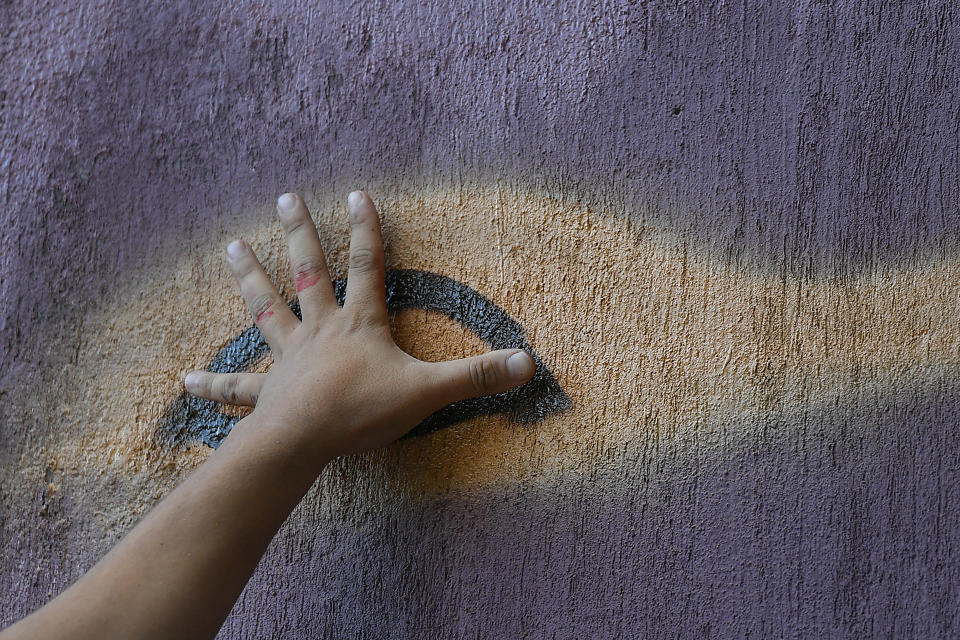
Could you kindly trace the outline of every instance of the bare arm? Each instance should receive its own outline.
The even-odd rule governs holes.
[[[511,349],[444,363],[424,363],[401,351],[392,340],[384,298],[384,264],[379,219],[370,197],[355,191],[349,198],[351,234],[347,297],[343,308],[338,308],[316,229],[300,197],[287,193],[278,200],[278,215],[285,230],[303,318],[301,323],[289,310],[248,245],[238,241],[228,247],[229,262],[253,317],[269,344],[276,362],[268,375],[194,373],[187,377],[187,390],[204,397],[255,406],[255,411],[236,425],[221,447],[156,507],[87,574],[41,609],[1,633],[0,640],[19,638],[213,638],[252,573],[270,541],[328,461],[338,456],[378,447],[401,436],[437,409],[457,400],[505,391],[529,380],[535,371],[532,357]]]

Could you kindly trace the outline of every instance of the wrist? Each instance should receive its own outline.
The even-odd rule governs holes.
[[[236,424],[220,449],[228,446],[242,456],[260,459],[275,467],[278,472],[291,473],[309,477],[311,483],[336,455],[329,446],[317,441],[316,432],[325,430],[317,425],[308,426],[298,425],[295,421],[264,411],[255,410]]]

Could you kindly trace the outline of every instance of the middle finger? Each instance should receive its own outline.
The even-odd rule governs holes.
[[[301,307],[301,314],[305,322],[314,321],[326,312],[336,308],[336,299],[316,227],[302,199],[293,192],[281,195],[277,202],[278,215],[287,237],[291,269]]]

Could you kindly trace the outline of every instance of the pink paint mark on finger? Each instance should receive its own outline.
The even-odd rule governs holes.
[[[264,320],[274,315],[274,312],[270,310],[266,310],[261,312],[256,315],[255,320],[255,324],[260,324],[262,320]]]
[[[298,293],[316,284],[320,280],[319,276],[309,273],[298,273],[295,277],[295,281],[296,289]]]

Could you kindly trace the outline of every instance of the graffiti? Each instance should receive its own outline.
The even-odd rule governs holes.
[[[411,431],[409,435],[423,434],[483,415],[504,414],[520,424],[533,424],[541,421],[549,415],[570,407],[571,400],[527,341],[524,328],[505,311],[475,290],[453,279],[430,272],[413,270],[388,270],[385,277],[387,309],[391,312],[417,308],[438,312],[468,328],[493,349],[522,348],[533,356],[537,368],[533,378],[523,386],[504,393],[456,402],[434,413]],[[217,448],[240,418],[223,412],[218,403],[183,393],[170,406],[163,416],[159,436],[175,443],[197,440],[213,448]],[[206,369],[222,373],[246,371],[270,350],[258,329],[254,326],[243,331],[220,349]],[[342,307],[346,291],[346,278],[333,282],[337,301]],[[289,306],[300,317],[299,304],[295,301]]]

